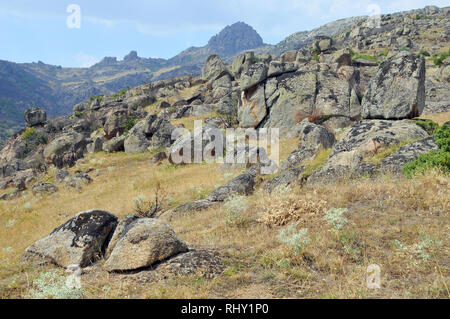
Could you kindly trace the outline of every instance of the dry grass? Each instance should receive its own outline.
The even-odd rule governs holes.
[[[222,256],[225,270],[218,278],[208,280],[198,275],[174,277],[147,284],[139,282],[127,277],[99,272],[87,273],[82,279],[86,298],[256,298],[263,297],[286,298],[449,298],[450,274],[449,242],[450,178],[437,172],[412,179],[389,176],[312,185],[292,189],[290,197],[276,192],[271,195],[258,191],[248,198],[250,208],[241,214],[246,221],[241,227],[228,227],[225,218],[225,208],[221,206],[187,216],[174,218],[170,223],[179,236],[192,247],[213,249]],[[47,234],[70,217],[83,210],[97,208],[107,210],[119,216],[131,213],[134,207],[133,198],[139,195],[149,196],[159,180],[173,199],[170,205],[203,197],[217,185],[223,184],[228,180],[217,169],[217,165],[197,164],[175,167],[166,162],[159,166],[149,164],[150,154],[131,155],[98,153],[89,156],[72,170],[91,167],[98,171],[98,176],[93,171],[94,182],[79,192],[62,188],[53,196],[34,197],[28,193],[23,197],[12,201],[0,202],[0,298],[25,297],[32,282],[45,268],[34,268],[18,262],[19,257],[28,245]],[[308,228],[309,244],[295,257],[291,249],[279,241],[278,236],[283,227],[272,224],[283,224],[295,220],[298,229]],[[324,218],[327,210],[333,208],[347,208],[346,223],[342,229],[336,231]],[[382,289],[370,290],[365,286],[366,267],[371,264],[380,264]],[[294,216],[284,222],[273,222],[270,227],[258,221],[270,212],[270,204],[278,216]],[[52,181],[55,172],[51,172],[44,180]]]
[[[450,121],[450,111],[445,112],[432,114],[430,114],[424,115],[418,118],[424,119],[428,119],[433,121],[439,124],[440,125],[442,125],[447,122]]]

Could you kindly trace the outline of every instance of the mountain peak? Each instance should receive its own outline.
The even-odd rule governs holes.
[[[131,51],[129,51],[131,52],[124,57],[124,61],[130,61],[135,60],[139,58],[137,54],[137,51],[133,51],[135,50]]]
[[[238,22],[226,27],[216,35],[211,38],[208,43],[207,47],[216,53],[221,54],[227,55],[231,55],[242,51],[256,48],[264,45],[263,40],[259,34],[252,27],[247,24],[243,22]]]

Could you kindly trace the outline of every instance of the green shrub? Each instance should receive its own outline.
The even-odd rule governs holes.
[[[84,116],[85,114],[86,113],[82,112],[77,111],[73,113],[74,117],[80,118]]]
[[[415,161],[405,164],[403,168],[403,172],[406,176],[411,177],[419,173],[423,173],[432,168],[439,168],[446,172],[450,171],[450,152],[445,152],[441,150],[436,150],[429,153],[420,155]]]
[[[293,255],[296,256],[309,244],[310,240],[307,234],[309,229],[303,228],[297,232],[295,224],[289,224],[285,229],[280,230],[278,238],[280,242],[281,242],[293,248]]]
[[[331,209],[327,211],[324,217],[325,220],[336,230],[340,230],[344,227],[347,222],[347,218],[343,216],[345,213],[349,213],[347,208],[331,208]]]
[[[126,134],[135,126],[138,121],[139,120],[132,117],[129,117],[126,122],[124,126],[124,129]]]
[[[429,153],[420,155],[416,160],[409,163],[405,164],[403,168],[403,172],[406,176],[411,177],[417,174],[423,173],[432,168],[437,168],[441,169],[445,173],[450,173],[450,126],[444,125],[437,129],[434,135],[435,142],[439,149],[439,150],[432,151]]]
[[[357,52],[356,52],[351,49],[350,52],[351,57],[352,61],[356,60],[357,59],[362,59],[375,62],[378,63],[378,61],[377,57],[371,55],[365,54],[361,54]]]
[[[242,212],[246,211],[249,207],[248,201],[245,196],[233,195],[225,201],[225,212],[226,224],[231,227],[235,226],[240,227],[245,224],[245,220],[243,216],[242,217]]]
[[[34,136],[36,131],[35,128],[27,128],[23,134],[22,136],[22,140],[24,140],[24,141],[32,139]]]
[[[431,120],[417,120],[419,121],[415,121],[415,124],[419,126],[425,130],[429,135],[434,135],[436,131],[439,127],[439,125]]]
[[[444,60],[450,56],[450,49],[446,52],[445,52],[438,54],[434,54],[432,57],[432,59],[434,63],[436,66],[440,66],[443,62]]]
[[[445,152],[450,152],[450,126],[445,124],[439,128],[434,135],[435,138],[435,142],[438,147]]]
[[[418,53],[421,55],[428,57],[430,56],[430,53],[429,52],[425,50],[422,50]]]

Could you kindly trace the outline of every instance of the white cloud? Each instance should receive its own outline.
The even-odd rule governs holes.
[[[100,59],[81,52],[76,55],[75,59],[77,62],[78,66],[83,68],[87,68],[95,64],[100,61]]]

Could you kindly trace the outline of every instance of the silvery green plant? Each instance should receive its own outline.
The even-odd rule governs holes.
[[[284,228],[280,230],[278,237],[279,241],[293,248],[293,253],[295,257],[309,244],[310,240],[307,234],[309,229],[303,228],[297,231],[296,224],[290,224]]]
[[[33,281],[34,288],[31,289],[28,294],[30,298],[35,299],[45,299],[49,298],[56,299],[79,299],[83,297],[83,288],[73,288],[69,287],[66,283],[68,277],[61,275],[56,269],[51,271],[41,273],[39,277]]]
[[[324,217],[325,220],[336,230],[340,230],[344,227],[348,220],[345,216],[344,218],[344,214],[348,212],[348,208],[331,208],[331,209],[327,211]]]
[[[226,224],[230,226],[237,226],[242,224],[244,220],[241,213],[249,208],[248,200],[244,196],[234,195],[226,200],[224,205],[226,209],[225,212]]]
[[[428,249],[432,246],[434,245],[441,246],[443,242],[434,239],[426,235],[421,235],[421,241],[417,244],[416,248],[417,247],[416,251],[419,255],[421,259],[425,261],[431,258],[431,254],[428,253]]]

